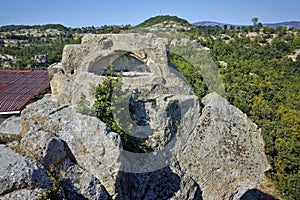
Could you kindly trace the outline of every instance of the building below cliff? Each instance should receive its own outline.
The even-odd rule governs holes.
[[[0,117],[5,119],[5,115],[19,114],[21,110],[28,102],[48,88],[49,88],[49,80],[47,71],[18,70],[0,70]]]

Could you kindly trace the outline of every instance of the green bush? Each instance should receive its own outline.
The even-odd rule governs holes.
[[[46,189],[45,191],[40,193],[37,198],[36,200],[66,200],[66,199],[62,197],[62,189],[63,191],[61,184],[58,180],[56,180],[54,176],[53,177],[49,171],[48,173],[47,173],[50,178],[51,184],[51,188]]]
[[[122,110],[119,109],[123,107],[119,104],[127,103],[128,107],[128,100],[130,97],[129,93],[125,91],[125,92],[121,90],[121,76],[115,78],[110,76],[106,76],[106,77],[102,83],[98,84],[96,88],[94,89],[94,93],[95,101],[93,106],[93,110],[98,118],[109,126],[111,130],[119,134],[121,138],[124,150],[138,153],[145,152],[149,151],[149,147],[145,140],[145,139],[136,138],[125,133],[122,128],[127,128],[125,129],[130,130],[131,126],[128,121],[120,120],[117,116]],[[113,113],[117,114],[115,117]],[[117,95],[114,98],[113,95]],[[116,107],[117,104],[118,110]]]

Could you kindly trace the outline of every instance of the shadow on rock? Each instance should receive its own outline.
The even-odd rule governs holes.
[[[141,173],[133,173],[119,172],[118,177],[116,191],[117,189],[117,199],[128,200],[134,199],[138,200],[147,199],[147,200],[162,199],[160,200],[169,199],[202,200],[202,192],[198,184],[178,170],[168,167],[164,168],[153,172]]]
[[[63,187],[64,191],[66,194],[67,199],[80,200],[88,200],[87,198],[83,196],[79,190],[74,187],[73,182],[71,179],[64,179],[63,182]]]
[[[253,189],[249,190],[242,196],[240,200],[278,200],[272,196],[262,192],[262,191],[256,189]]]
[[[181,182],[180,178],[177,174],[173,173],[169,167],[165,167],[165,168],[158,170],[154,172],[142,173],[131,173],[119,172],[119,181],[116,182],[120,184],[118,188],[117,186],[118,194],[117,199],[168,199],[175,195],[176,192],[180,190],[180,182]]]

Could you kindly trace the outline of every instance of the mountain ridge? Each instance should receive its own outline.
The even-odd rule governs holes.
[[[224,27],[222,26],[227,25],[228,27],[232,26],[236,27],[240,26],[238,27],[252,26],[250,25],[240,25],[228,23],[225,23],[213,21],[202,21],[198,22],[192,23],[193,25],[204,26],[217,26]],[[286,26],[288,28],[300,28],[300,21],[288,21],[284,22],[280,22],[268,23],[263,23],[264,26],[267,26],[275,28],[282,26]]]
[[[242,27],[251,26],[251,24],[240,24],[226,23],[208,20],[205,20],[197,22],[191,23],[185,19],[174,16],[166,15],[163,15],[159,16],[155,16],[148,19],[135,26],[133,25],[128,25],[136,28],[147,27],[151,26],[164,22],[171,21],[183,24],[188,24],[202,26],[218,26],[223,27],[224,25],[237,27]],[[39,29],[43,30],[50,29],[55,29],[63,31],[70,29],[81,29],[78,27],[68,27],[63,24],[58,24],[52,23],[54,24],[39,24],[35,25],[17,24],[13,24],[0,26],[0,32],[11,31],[13,31],[23,29]],[[296,28],[300,29],[300,21],[293,20],[291,21],[276,22],[268,23],[261,23],[265,26],[268,26],[274,28],[276,28],[280,26],[285,26],[288,28]],[[127,27],[123,25],[104,25],[107,26],[118,26],[123,27],[121,26]],[[90,28],[94,29],[98,27],[91,26],[93,27],[81,27],[84,28]]]

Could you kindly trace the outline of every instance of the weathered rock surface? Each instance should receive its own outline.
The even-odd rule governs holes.
[[[279,200],[277,199],[272,196],[262,192],[256,189],[252,189],[250,190],[249,190],[245,193],[243,195],[240,199],[241,200]]]
[[[178,160],[183,171],[194,179],[200,186],[203,191],[203,199],[238,199],[250,188],[255,188],[264,177],[264,172],[268,170],[269,166],[264,151],[264,144],[260,131],[254,123],[249,120],[245,114],[235,107],[231,105],[222,97],[216,93],[211,93],[203,98],[202,101],[205,106],[197,124],[197,127],[194,132],[183,137],[182,151],[178,156]]]
[[[0,143],[6,143],[11,142],[20,138],[21,136],[21,122],[20,117],[12,116],[4,121],[2,124],[0,121]]]
[[[68,149],[63,141],[57,137],[50,133],[42,131],[38,131],[34,132],[28,131],[25,135],[21,140],[21,144],[20,146],[23,151],[27,155],[31,157],[32,159],[36,160],[40,163],[47,169],[51,167],[56,167],[63,163],[64,161],[68,156]]]
[[[1,184],[0,191],[0,196],[18,190],[28,188],[28,189],[37,187],[44,188],[50,188],[50,181],[47,175],[45,170],[42,165],[20,155],[4,145],[0,145],[0,186]]]
[[[6,69],[10,69],[15,61],[16,59],[17,58],[11,55],[5,54],[4,55],[0,54],[0,68],[4,69],[8,68]]]
[[[48,55],[47,54],[44,54],[40,55],[35,55],[32,59],[36,61],[37,63],[42,64],[46,64],[48,61]]]
[[[108,132],[106,125],[97,118],[77,113],[76,110],[65,105],[61,105],[46,98],[26,107],[22,114],[23,126],[27,132],[21,141],[21,147],[28,153],[47,166],[53,165],[58,167],[58,164],[63,162],[66,157],[70,158],[82,168],[88,171],[93,175],[98,178],[108,191],[112,194],[116,191],[115,184],[120,164],[118,160],[120,152],[119,149],[121,144],[119,135],[113,132]],[[37,142],[37,146],[34,145],[30,146],[31,142]]]
[[[45,190],[41,189],[32,189],[34,190],[28,189],[21,189],[7,194],[3,196],[0,196],[0,200],[32,200],[36,199],[39,195],[39,194]]]
[[[65,194],[66,198],[69,199],[85,199],[96,200],[94,199],[101,200],[107,200],[111,199],[110,195],[108,193],[105,188],[98,179],[87,171],[82,169],[71,161],[67,160],[61,168],[60,171],[60,175],[63,179],[62,187],[63,187]]]
[[[85,95],[92,106],[93,102],[93,98],[89,92],[92,85],[102,82],[103,76],[109,67],[113,67],[116,73],[123,70],[123,87],[132,89],[144,87],[150,90],[158,86],[164,85],[165,90],[175,94],[191,94],[191,87],[187,85],[183,79],[179,78],[177,73],[169,67],[168,50],[168,43],[167,39],[157,38],[150,34],[145,35],[133,34],[113,34],[95,35],[89,34],[84,36],[80,45],[69,45],[65,46],[61,64],[53,65],[48,69],[49,73],[53,99],[60,103],[75,104],[79,101],[81,94]]]
[[[168,43],[167,39],[157,38],[150,34],[145,35],[133,34],[114,34],[96,35],[88,34],[82,40],[82,44],[78,45],[67,45],[64,49],[62,63],[52,66],[48,69],[51,81],[52,94],[52,98],[55,102],[71,105],[77,104],[82,96],[85,96],[88,102],[87,107],[91,107],[94,103],[94,97],[89,91],[104,80],[106,71],[112,66],[115,74],[123,70],[122,83],[122,88],[132,93],[132,101],[127,103],[128,109],[124,111],[120,118],[124,121],[129,121],[133,128],[130,132],[131,136],[145,138],[149,137],[148,142],[153,149],[163,149],[175,136],[181,130],[188,132],[193,128],[193,124],[197,119],[199,106],[197,97],[193,94],[192,89],[175,69],[169,66],[168,50]]]
[[[137,199],[167,199],[182,200],[180,199],[189,200],[202,200],[202,193],[200,189],[198,184],[192,179],[178,169],[174,167],[166,167],[159,170],[153,172],[143,173],[120,173],[121,181],[122,193],[118,194],[117,198],[126,200]]]

